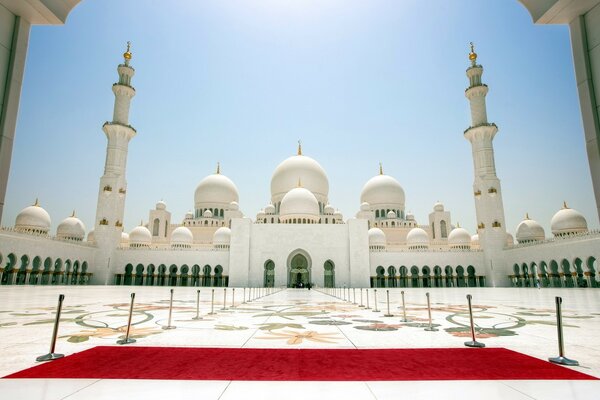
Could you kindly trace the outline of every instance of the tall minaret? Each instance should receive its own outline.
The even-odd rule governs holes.
[[[122,227],[127,186],[125,174],[129,141],[136,135],[136,130],[129,125],[129,113],[130,103],[136,92],[131,85],[131,79],[136,71],[129,64],[132,57],[130,50],[130,42],[127,42],[127,51],[123,54],[124,62],[117,67],[119,81],[111,86],[115,97],[114,109],[112,122],[104,122],[103,129],[108,141],[107,146],[104,173],[100,180],[94,236],[97,246],[102,249],[99,260],[105,258],[109,261],[110,255],[119,244]]]
[[[477,55],[474,51],[473,43],[471,43],[471,51],[468,55],[472,65],[466,70],[466,74],[469,79],[469,86],[466,90],[465,94],[470,103],[472,124],[464,133],[465,138],[471,142],[474,167],[474,181],[473,188],[475,200],[477,223],[477,229],[481,246],[484,250],[486,275],[488,279],[487,284],[494,286],[507,284],[508,274],[503,263],[502,250],[506,243],[507,237],[500,181],[496,174],[493,145],[492,141],[498,130],[497,126],[493,123],[488,122],[485,99],[489,89],[482,81],[483,67],[477,64]]]

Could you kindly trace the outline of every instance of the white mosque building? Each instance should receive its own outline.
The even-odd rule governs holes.
[[[130,64],[131,54],[129,47],[117,69],[120,80],[112,86],[115,97],[113,120],[102,125],[108,141],[104,174],[100,179],[95,226],[86,234],[86,228],[74,213],[60,222],[54,236],[50,231],[51,217],[37,200],[18,214],[14,227],[0,229],[0,283],[4,285],[111,284],[126,285],[298,287],[310,284],[321,287],[413,287],[504,286],[599,287],[600,232],[588,230],[585,217],[565,204],[551,220],[551,234],[547,234],[540,224],[526,216],[516,229],[516,243],[506,229],[500,181],[496,173],[492,142],[499,128],[488,121],[485,100],[489,88],[482,81],[483,70],[471,46],[470,65],[466,72],[470,84],[465,92],[470,104],[472,122],[463,135],[471,143],[474,166],[473,194],[478,226],[473,235],[452,221],[451,213],[438,201],[425,221],[418,222],[414,215],[405,211],[405,193],[399,182],[379,168],[379,173],[364,184],[356,216],[345,219],[329,201],[329,183],[326,172],[317,161],[304,154],[299,143],[297,154],[282,161],[272,173],[270,202],[251,219],[240,212],[238,187],[217,167],[216,172],[202,179],[195,190],[194,209],[181,218],[172,216],[164,202],[160,200],[149,213],[148,220],[126,234],[122,224],[127,191],[126,166],[129,142],[137,133],[129,123],[130,103],[136,92],[131,83],[135,72]]]

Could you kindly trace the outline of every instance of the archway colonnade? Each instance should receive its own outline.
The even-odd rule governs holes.
[[[485,276],[476,274],[475,267],[471,265],[465,266],[460,265],[454,266],[447,265],[443,267],[438,265],[431,267],[427,265],[419,267],[415,265],[409,266],[402,265],[398,268],[395,266],[391,265],[386,268],[380,265],[375,270],[375,276],[371,276],[370,281],[371,288],[394,288],[398,287],[407,288],[452,287],[485,287],[486,280]]]
[[[92,274],[88,272],[88,262],[84,260],[56,258],[37,256],[32,256],[28,254],[18,255],[14,253],[10,253],[6,255],[0,254],[0,285],[86,285],[90,281]]]
[[[600,287],[600,272],[598,269],[598,261],[594,256],[587,257],[577,257],[571,260],[565,258],[530,262],[516,263],[512,266],[514,274],[510,275],[511,285],[515,287],[537,287],[596,288]]]

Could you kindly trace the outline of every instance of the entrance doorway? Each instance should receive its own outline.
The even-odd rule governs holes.
[[[292,259],[290,263],[290,267],[288,277],[288,287],[297,288],[306,288],[310,281],[310,272],[307,258],[302,254],[296,254]]]

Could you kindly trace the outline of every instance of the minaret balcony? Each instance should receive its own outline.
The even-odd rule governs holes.
[[[495,123],[482,123],[477,125],[469,127],[464,131],[464,135],[468,138],[472,136],[473,137],[482,137],[489,136],[493,138],[499,129]]]
[[[465,96],[469,99],[473,98],[474,97],[481,97],[486,96],[489,90],[487,85],[485,84],[478,84],[470,86],[466,89],[465,90]]]
[[[129,98],[133,98],[136,94],[136,90],[131,86],[120,83],[116,83],[112,85],[113,93],[118,96],[125,96]]]

